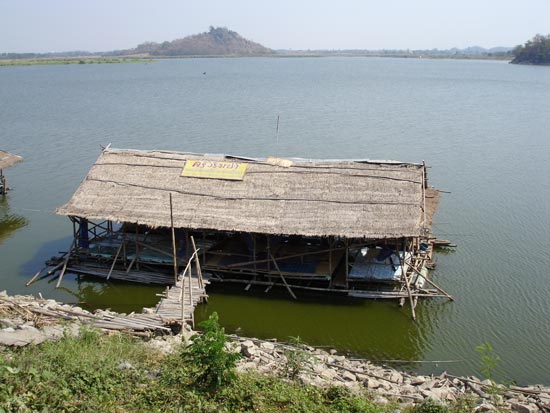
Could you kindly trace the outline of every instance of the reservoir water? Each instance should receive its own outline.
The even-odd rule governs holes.
[[[407,308],[400,309],[395,302],[369,301],[351,303],[309,299],[295,302],[287,297],[270,294],[252,295],[237,291],[211,293],[209,304],[197,309],[198,319],[216,310],[225,329],[249,336],[284,339],[298,335],[310,344],[328,346],[378,360],[411,360],[404,367],[424,372],[478,374],[480,363],[474,346],[488,341],[501,359],[502,376],[523,383],[550,383],[550,68],[511,65],[504,62],[489,61],[359,58],[318,58],[190,59],[131,64],[0,67],[0,148],[24,156],[24,162],[4,171],[13,190],[0,204],[0,289],[13,294],[37,294],[90,307],[129,311],[155,304],[160,288],[97,282],[66,275],[60,290],[45,279],[27,288],[23,284],[53,255],[68,248],[72,226],[66,218],[55,215],[55,208],[68,200],[106,144],[119,148],[155,149],[279,157],[392,159],[429,164],[429,184],[445,191],[434,221],[434,233],[459,245],[455,252],[438,254],[433,278],[456,298],[456,302],[424,301],[417,307],[418,322],[411,322]],[[420,360],[460,360],[449,363],[415,363]],[[281,116],[278,138],[275,132],[277,116]]]

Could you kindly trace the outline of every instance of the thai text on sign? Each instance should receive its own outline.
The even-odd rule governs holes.
[[[199,160],[187,160],[180,176],[190,177],[218,179],[235,180],[243,180],[246,168],[246,163],[226,162],[209,161]]]

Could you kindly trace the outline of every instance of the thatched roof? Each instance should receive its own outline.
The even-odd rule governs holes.
[[[0,169],[6,168],[13,165],[18,162],[22,161],[23,159],[22,157],[0,150]]]
[[[102,153],[68,203],[58,208],[57,214],[135,223],[156,227],[171,227],[169,193],[173,198],[173,217],[175,227],[270,234],[317,236],[339,236],[349,238],[390,238],[416,236],[420,234],[424,225],[423,165],[385,161],[332,161],[292,160],[292,167],[285,163],[217,155],[203,155],[157,151],[114,150],[109,148]],[[197,178],[180,176],[185,163],[189,159],[198,160],[246,162],[246,172],[242,181]]]

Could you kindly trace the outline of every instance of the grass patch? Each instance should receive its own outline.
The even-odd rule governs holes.
[[[374,413],[393,412],[398,406],[394,403],[375,405],[367,393],[356,394],[343,387],[321,388],[304,385],[297,381],[248,373],[231,375],[231,380],[226,376],[218,380],[220,372],[225,373],[233,365],[218,353],[204,352],[206,343],[220,344],[216,333],[207,335],[198,345],[182,345],[178,351],[164,356],[142,341],[123,335],[106,336],[91,329],[82,329],[77,337],[65,336],[60,340],[20,349],[5,349],[0,352],[0,412],[148,412],[314,412]],[[410,408],[400,411],[417,413],[451,411],[435,405],[425,404],[415,410]],[[209,380],[204,381],[204,364],[221,358],[224,362],[208,373]],[[466,412],[473,406],[464,403],[455,411]],[[203,358],[190,357],[189,354],[197,351]],[[210,333],[217,332],[210,324]]]

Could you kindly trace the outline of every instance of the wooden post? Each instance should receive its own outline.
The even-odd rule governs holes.
[[[349,243],[347,237],[345,240],[345,281],[346,289],[349,288]]]
[[[257,265],[255,261],[256,261],[256,234],[252,234],[253,248],[253,253],[254,271],[258,270],[257,269]]]
[[[330,235],[328,239],[329,241],[329,275],[332,275],[332,238]]]
[[[270,257],[271,257],[270,246],[270,239],[269,235],[266,235],[266,240],[267,244],[266,249],[268,258]],[[267,271],[269,274],[270,270],[270,260],[268,259],[267,262]]]
[[[206,265],[206,236],[205,231],[202,231],[202,239],[203,243],[202,252],[202,257],[203,265]]]
[[[136,267],[139,272],[139,259],[138,261],[139,253],[139,248],[138,237],[139,233],[138,231],[139,227],[138,223],[136,223],[135,236],[135,255]]]
[[[174,285],[176,285],[178,280],[177,267],[177,262],[175,234],[173,215],[172,193],[169,193],[170,207],[171,230],[172,238],[173,261],[174,279]]]
[[[198,256],[198,251],[193,236],[190,237],[192,244],[195,257],[195,261],[197,272],[198,282],[201,289],[204,289],[204,286],[202,278],[202,272],[199,259]]]

